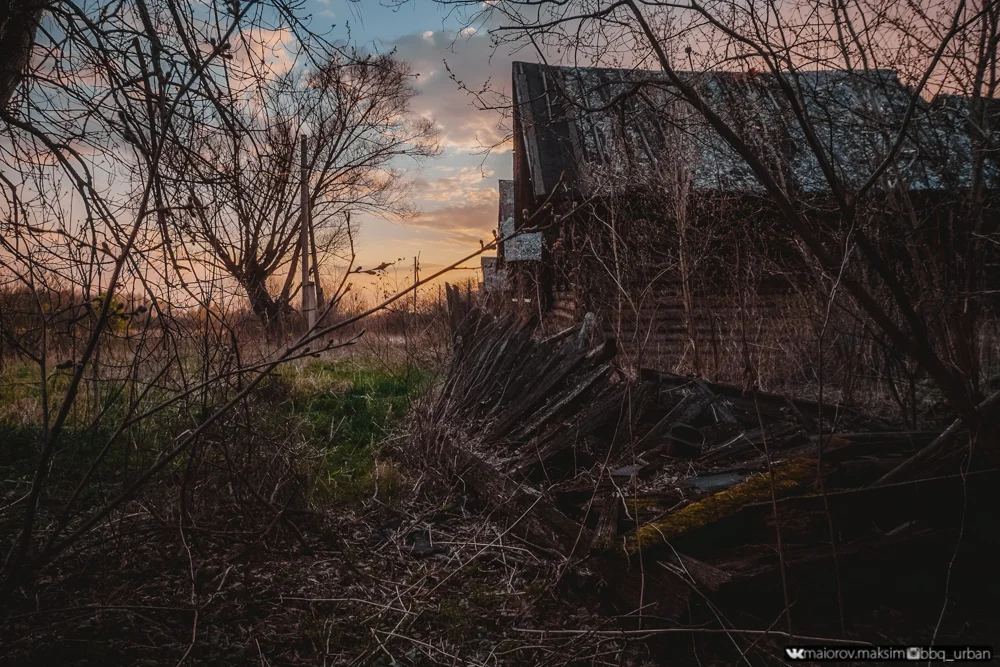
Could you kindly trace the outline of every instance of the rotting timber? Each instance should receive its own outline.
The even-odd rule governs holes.
[[[709,623],[724,618],[745,628],[786,630],[781,610],[791,603],[798,633],[828,627],[855,609],[890,603],[912,612],[938,613],[947,583],[950,603],[975,605],[996,595],[996,577],[986,576],[999,542],[996,529],[1000,472],[987,461],[968,460],[957,437],[949,455],[936,457],[934,466],[911,464],[940,435],[940,431],[900,431],[857,410],[788,398],[646,369],[631,380],[615,365],[616,341],[602,338],[594,318],[546,339],[537,337],[536,321],[494,316],[473,308],[455,324],[453,360],[433,413],[434,445],[455,475],[510,538],[596,576],[608,603],[627,625],[649,626]]]

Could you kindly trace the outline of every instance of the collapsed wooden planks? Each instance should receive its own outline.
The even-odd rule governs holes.
[[[535,321],[493,316],[473,310],[456,326],[453,361],[434,410],[435,424],[448,435],[452,469],[508,534],[558,558],[588,562],[604,578],[612,600],[625,614],[641,603],[663,618],[681,619],[704,594],[720,595],[774,577],[778,531],[782,532],[790,563],[803,572],[826,566],[841,552],[846,562],[879,561],[889,544],[916,549],[951,529],[942,518],[969,498],[995,498],[997,486],[989,474],[865,488],[937,438],[937,432],[899,432],[854,410],[758,392],[752,395],[733,387],[648,370],[633,380],[615,365],[616,342],[602,339],[592,317],[546,340],[535,337]]]

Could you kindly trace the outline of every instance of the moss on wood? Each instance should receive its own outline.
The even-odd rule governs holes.
[[[771,481],[768,473],[754,474],[742,482],[671,513],[662,519],[639,527],[626,543],[627,550],[631,553],[674,539],[695,529],[703,527],[732,515],[748,504],[767,501],[771,498]],[[817,462],[813,459],[799,458],[774,468],[774,489],[778,495],[803,486],[815,478]]]

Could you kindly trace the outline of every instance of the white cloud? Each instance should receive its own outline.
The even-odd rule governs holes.
[[[426,202],[434,203],[471,202],[493,201],[497,199],[496,184],[493,170],[469,166],[461,167],[451,167],[445,166],[439,170],[449,175],[432,180],[418,179],[414,182],[416,194]]]
[[[470,90],[480,92],[487,83],[493,92],[507,93],[510,87],[512,57],[501,52],[495,52],[487,34],[473,30],[461,34],[454,32],[423,32],[403,36],[389,43],[399,58],[409,63],[420,75],[416,84],[420,94],[413,105],[416,112],[431,119],[439,126],[443,147],[472,152],[497,144],[505,139],[506,127],[497,127],[503,116],[499,110],[480,110],[474,97],[466,90],[462,90],[452,76]],[[488,91],[483,98],[493,102],[493,95]]]

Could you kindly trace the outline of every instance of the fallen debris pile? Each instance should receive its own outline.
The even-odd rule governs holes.
[[[546,340],[535,339],[535,322],[491,316],[473,309],[455,329],[453,362],[433,413],[437,445],[455,473],[511,537],[597,573],[615,609],[643,623],[725,623],[720,608],[739,617],[744,625],[791,633],[791,618],[844,618],[853,605],[870,605],[879,592],[911,593],[939,613],[946,585],[958,592],[963,581],[979,578],[997,546],[998,470],[919,469],[922,476],[878,482],[936,441],[941,431],[900,431],[861,412],[648,370],[630,381],[615,366],[615,340],[600,340],[593,318]]]

